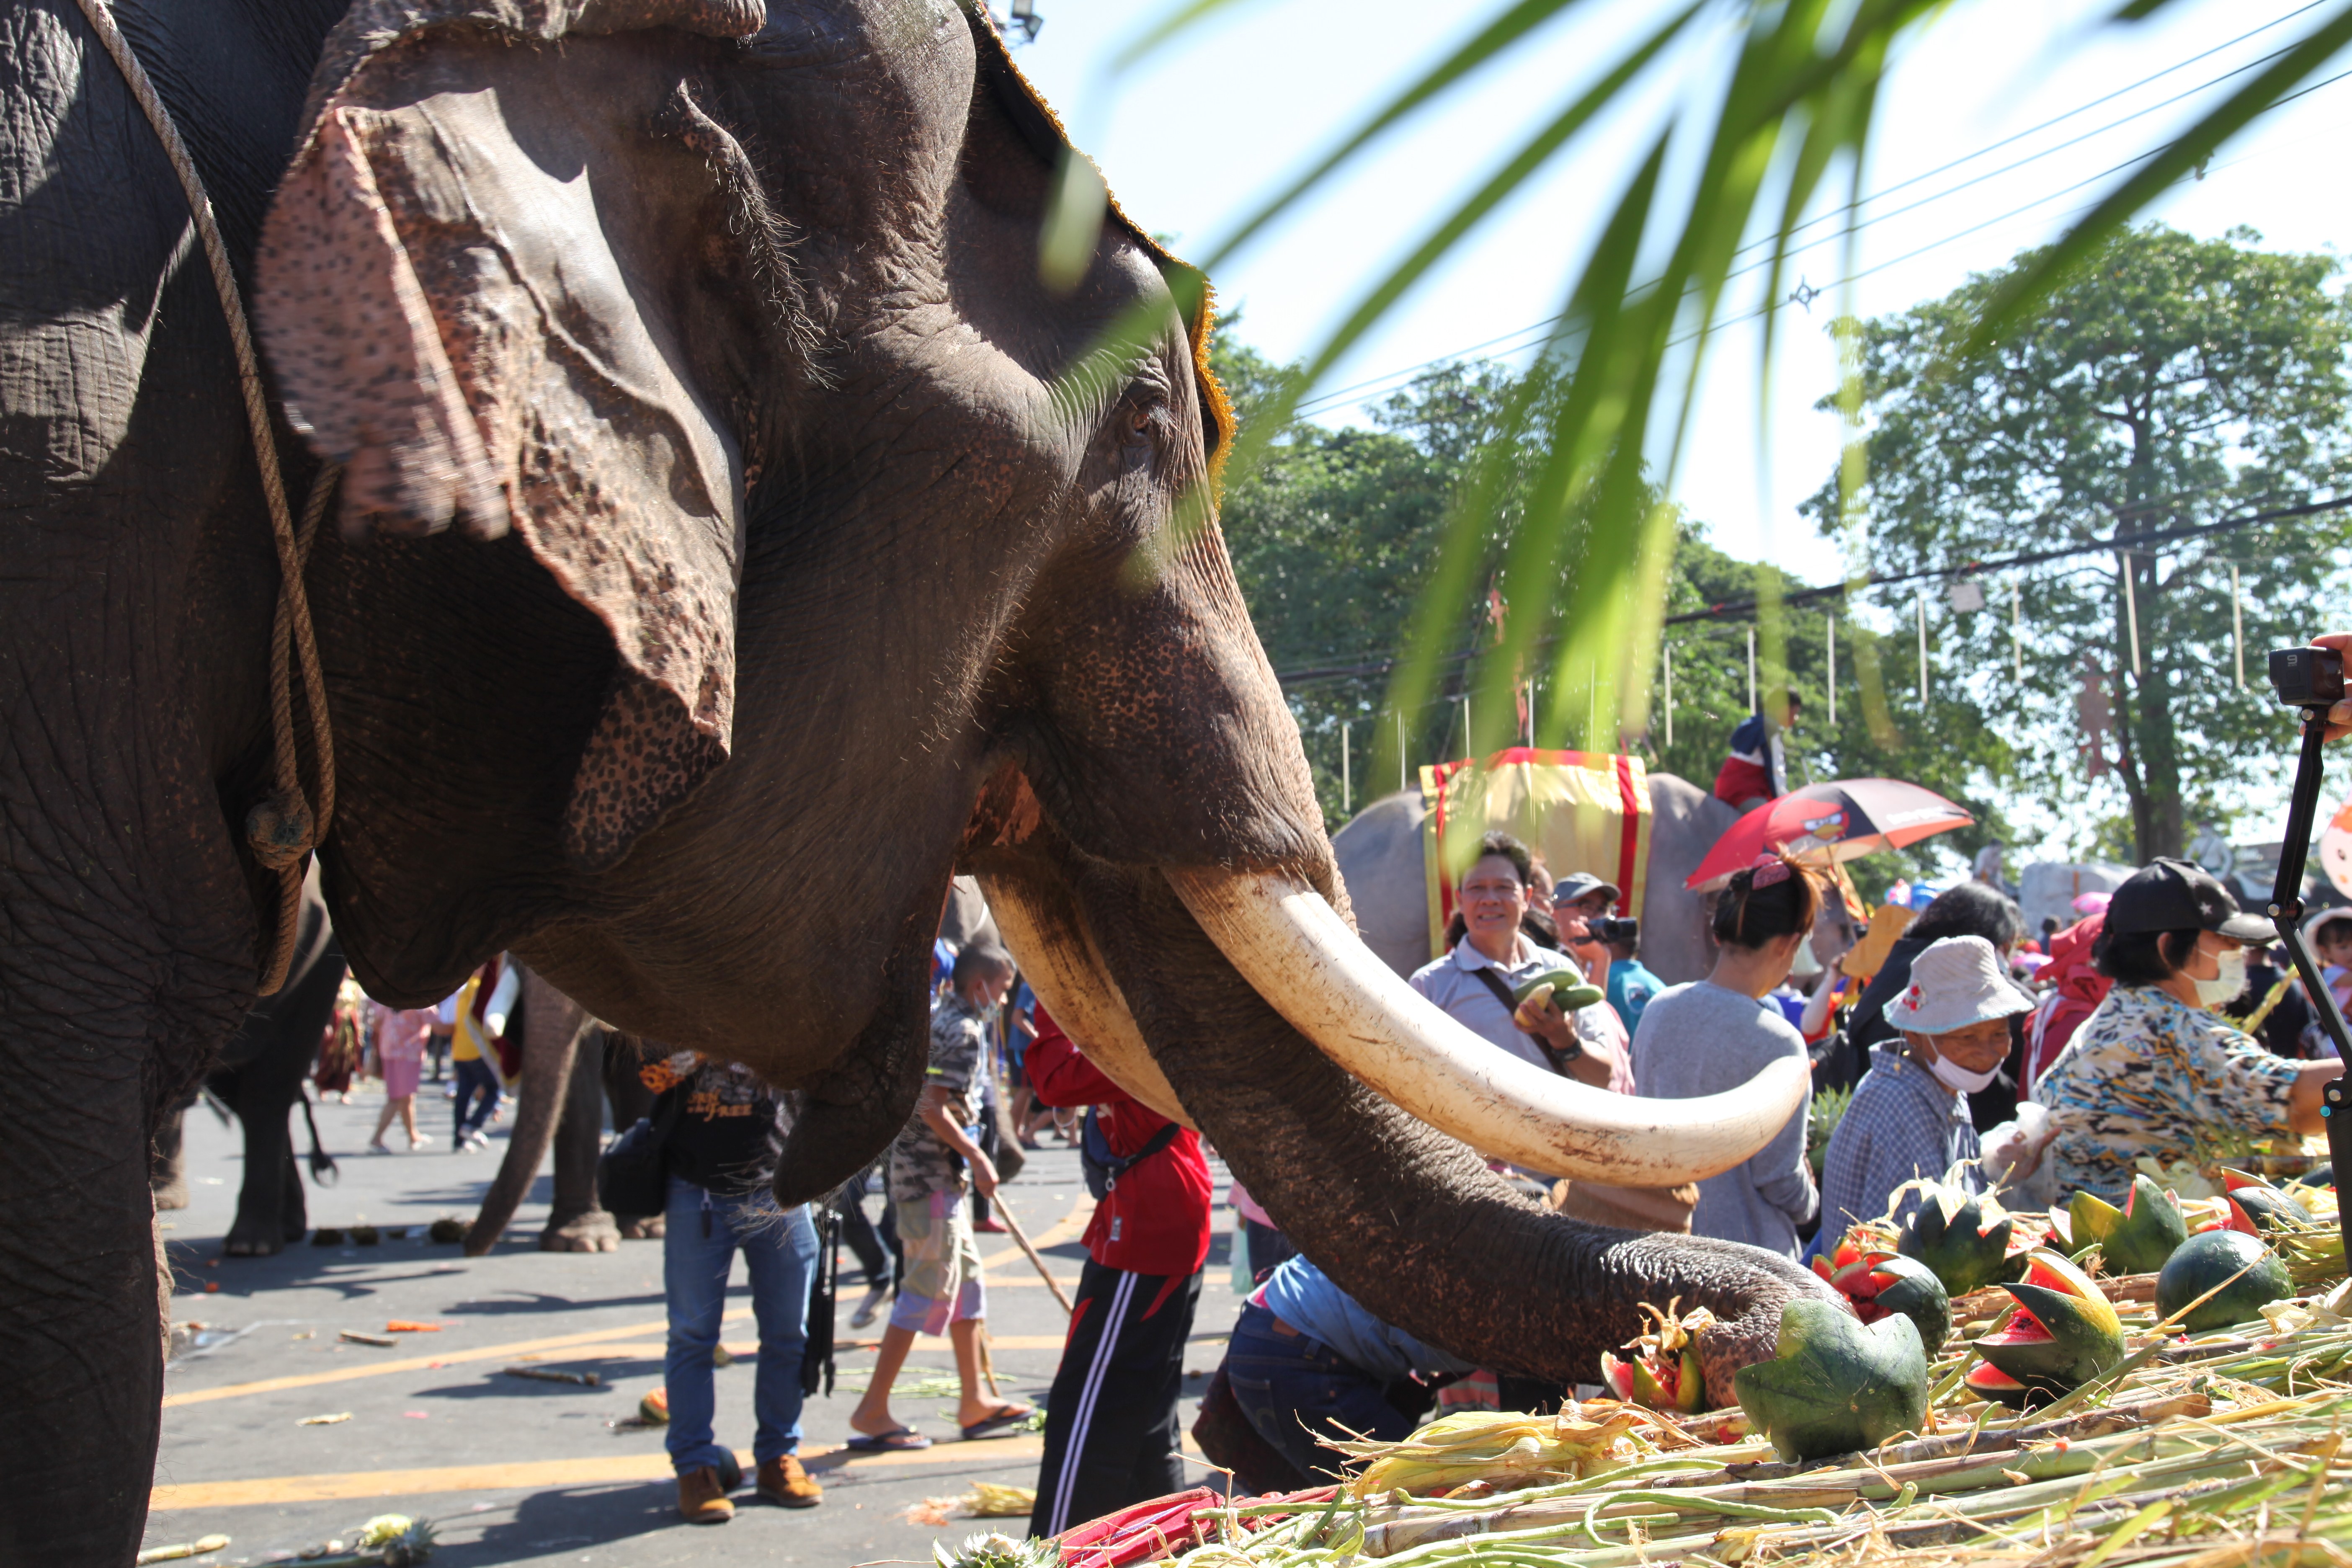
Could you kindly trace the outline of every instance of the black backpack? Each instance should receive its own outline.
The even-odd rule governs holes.
[[[1097,1110],[1089,1107],[1082,1119],[1079,1150],[1082,1169],[1088,1190],[1098,1203],[1107,1198],[1119,1177],[1135,1165],[1167,1148],[1181,1129],[1173,1121],[1166,1124],[1132,1155],[1122,1157],[1112,1152],[1099,1124]]]

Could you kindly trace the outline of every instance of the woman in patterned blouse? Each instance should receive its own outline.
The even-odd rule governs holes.
[[[2322,1086],[2344,1069],[2336,1061],[2297,1063],[2278,1058],[2210,1010],[2233,999],[2244,988],[2245,946],[2274,936],[2271,921],[2242,912],[2228,889],[2200,867],[2160,858],[2115,891],[2093,960],[2116,984],[2037,1084],[2034,1096],[2049,1108],[2056,1131],[2052,1149],[2061,1194],[2084,1189],[2118,1204],[2132,1181],[2136,1160],[2148,1155],[2164,1163],[2207,1160],[2225,1152],[2221,1142],[2319,1132]]]

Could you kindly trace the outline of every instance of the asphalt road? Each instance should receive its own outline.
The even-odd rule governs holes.
[[[840,1387],[807,1404],[802,1457],[827,1490],[821,1508],[786,1511],[739,1492],[737,1518],[723,1527],[680,1523],[660,1429],[613,1429],[662,1378],[664,1316],[659,1242],[624,1242],[617,1254],[565,1255],[536,1250],[551,1184],[544,1173],[502,1243],[481,1259],[423,1238],[435,1217],[471,1215],[505,1148],[503,1127],[484,1153],[448,1154],[446,1104],[430,1083],[419,1099],[436,1147],[386,1157],[362,1152],[382,1100],[372,1085],[356,1105],[320,1107],[320,1131],[342,1169],[337,1185],[309,1190],[312,1225],[409,1227],[373,1247],[295,1245],[275,1259],[233,1259],[220,1252],[242,1172],[239,1135],[199,1109],[187,1122],[192,1206],[162,1216],[175,1273],[174,1322],[201,1322],[194,1347],[171,1362],[147,1545],[231,1537],[205,1563],[282,1562],[390,1511],[434,1520],[446,1568],[497,1563],[723,1564],[929,1563],[932,1542],[1001,1526],[960,1516],[944,1527],[908,1519],[927,1499],[955,1499],[975,1479],[1034,1486],[1041,1441],[1034,1434],[964,1442],[956,1436],[952,1397],[907,1398],[903,1389],[925,1369],[953,1375],[946,1341],[919,1340],[894,1409],[936,1442],[915,1453],[853,1456],[841,1448],[880,1326],[853,1331],[847,1317],[863,1290],[845,1280],[838,1316]],[[1065,1315],[1008,1236],[982,1236],[994,1365],[1006,1396],[1038,1403],[1057,1364]],[[1051,1142],[1006,1192],[1013,1212],[1070,1290],[1084,1256],[1076,1241],[1089,1205],[1074,1153]],[[726,1343],[744,1360],[718,1373],[719,1434],[750,1464],[754,1333],[739,1260]],[[1239,1306],[1227,1280],[1227,1236],[1214,1243],[1188,1361],[1186,1426]],[[519,1365],[598,1373],[597,1388],[512,1378],[505,1369]],[[384,1333],[394,1320],[441,1323],[439,1331]],[[342,1341],[345,1331],[395,1339],[391,1348]],[[346,1413],[349,1420],[305,1426],[304,1417]]]

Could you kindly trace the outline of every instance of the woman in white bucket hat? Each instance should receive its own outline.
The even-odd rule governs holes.
[[[1937,941],[1914,957],[1908,986],[1885,1014],[1901,1037],[1874,1046],[1872,1063],[1832,1136],[1824,1159],[1822,1228],[1812,1250],[1830,1253],[1851,1224],[1885,1214],[1894,1189],[1916,1178],[1939,1178],[1956,1163],[1981,1156],[1966,1096],[1990,1084],[2011,1048],[2011,1018],[2032,1010],[2032,1001],[2007,979],[1999,954],[1982,936],[1958,936]],[[1896,1214],[1899,1219],[1918,1207],[1916,1192],[1906,1195]]]

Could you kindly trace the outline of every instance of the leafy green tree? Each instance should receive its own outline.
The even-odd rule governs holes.
[[[2114,235],[2054,291],[2046,310],[1975,347],[1989,310],[2047,259],[2036,250],[1937,300],[1856,326],[1867,481],[1849,497],[1833,477],[1808,506],[1825,535],[1845,536],[1858,507],[1871,570],[1943,574],[1924,585],[1937,689],[1955,688],[2010,740],[2007,759],[1984,758],[2009,787],[2041,799],[2054,814],[2081,817],[2092,761],[2080,715],[2103,697],[2114,718],[2103,755],[2126,800],[2132,858],[2180,854],[2193,812],[2211,812],[2247,767],[2274,763],[2284,727],[2255,667],[2250,689],[2238,685],[2232,610],[2252,653],[2322,628],[2337,554],[2352,536],[2341,512],[2019,570],[1969,587],[1971,563],[2022,552],[2202,524],[2329,494],[2352,480],[2345,362],[2352,312],[2330,287],[2339,265],[2330,257],[2263,252],[2247,229],[2208,241],[2156,225]],[[1886,601],[1906,633],[1916,612],[1908,588]]]
[[[1447,658],[1434,695],[1406,724],[1405,755],[1412,765],[1465,754],[1461,701],[1496,643],[1489,593],[1524,510],[1518,501],[1540,455],[1510,439],[1507,412],[1523,380],[1494,367],[1447,366],[1418,381],[1373,412],[1373,427],[1334,430],[1297,423],[1267,446],[1267,461],[1235,479],[1223,499],[1222,522],[1246,603],[1297,720],[1328,826],[1345,822],[1340,748],[1345,738],[1353,806],[1396,788],[1394,761],[1374,773],[1375,743],[1394,739],[1391,664],[1407,652],[1415,602],[1426,591],[1476,462],[1488,454],[1502,465],[1504,500],[1472,589],[1451,605]],[[1900,723],[1872,723],[1856,654],[1869,652],[1864,632],[1842,624],[1837,634],[1838,711],[1830,722],[1828,626],[1818,610],[1779,617],[1779,635],[1759,639],[1759,680],[1796,691],[1805,709],[1786,746],[1797,782],[1877,773],[1912,778],[1969,805],[1982,819],[1979,831],[1944,841],[1962,852],[2002,830],[1985,783],[2004,772],[2006,753],[1963,691],[1942,686],[1926,712],[1898,700]],[[1647,733],[1621,742],[1657,769],[1710,786],[1732,731],[1748,711],[1746,634],[1756,617],[1742,614],[1668,628],[1675,676],[1673,741],[1662,702],[1654,702]],[[1664,590],[1670,616],[1756,600],[1761,589],[1785,596],[1802,585],[1780,572],[1734,559],[1705,542],[1701,525],[1678,522]],[[1246,419],[1284,372],[1229,333],[1217,343],[1217,371]],[[1911,645],[1896,638],[1883,653],[1882,685],[1909,690],[1916,674]],[[1507,742],[1520,716],[1478,714],[1481,749]],[[1582,744],[1583,715],[1573,714],[1564,731],[1538,728],[1544,745]],[[1875,868],[1886,876],[1922,873],[1935,858],[1932,848]],[[1545,678],[1541,658],[1522,679]]]

